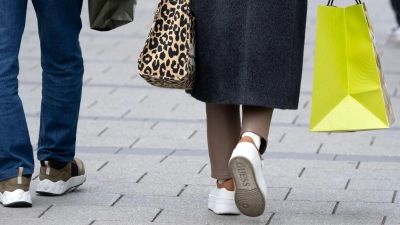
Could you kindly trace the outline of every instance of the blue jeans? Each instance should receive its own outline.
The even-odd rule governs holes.
[[[76,134],[82,90],[82,81],[84,69],[82,55],[79,43],[79,34],[82,27],[80,15],[82,7],[82,0],[32,0],[37,16],[41,48],[42,84],[42,96],[40,120],[40,131],[38,145],[38,159],[65,162],[72,161],[75,154]],[[24,167],[24,175],[33,174],[34,168],[33,150],[31,145],[23,107],[18,92],[18,81],[19,65],[18,56],[26,19],[27,0],[0,0],[0,136],[0,180],[8,179],[16,176],[18,167]]]

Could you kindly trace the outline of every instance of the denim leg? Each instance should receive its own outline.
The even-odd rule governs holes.
[[[41,48],[41,63],[43,71],[42,78],[42,97],[40,121],[40,128],[38,146],[38,159],[51,161],[68,162],[72,160],[75,154],[76,134],[82,90],[82,83],[84,69],[82,55],[79,40],[79,35],[82,25],[80,16],[82,7],[82,0],[32,0],[38,19],[39,33]]]
[[[399,27],[400,25],[400,0],[391,0],[392,5],[395,13],[398,25]]]
[[[1,20],[0,27],[0,180],[8,179],[17,176],[17,171],[18,167],[24,167],[24,174],[32,174],[34,167],[33,150],[31,145],[22,103],[18,93],[18,82],[17,78],[19,71],[19,65],[18,56],[20,48],[21,40],[25,25],[26,16],[27,0],[0,0],[0,16]]]

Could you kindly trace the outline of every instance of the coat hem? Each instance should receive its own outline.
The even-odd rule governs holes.
[[[203,98],[200,98],[192,94],[191,95],[192,97],[199,101],[206,103],[214,104],[231,105],[244,105],[262,107],[278,109],[287,110],[297,110],[298,108],[298,102],[290,104],[283,105],[274,103],[270,101],[266,101],[262,103],[258,102],[260,101],[254,102],[250,100],[244,101],[237,100],[235,101],[229,101],[217,99],[213,99],[211,100]]]

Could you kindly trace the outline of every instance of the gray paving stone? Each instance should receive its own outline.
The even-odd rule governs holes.
[[[114,220],[97,220],[92,224],[97,225],[130,225],[133,223],[128,221]],[[156,224],[160,225],[161,224],[173,224],[171,223],[163,223],[147,222],[140,222],[141,225],[145,225]]]
[[[178,150],[172,155],[175,156],[199,156],[208,157],[209,155],[208,151],[189,150]]]
[[[0,224],[8,225],[17,224],[41,225],[46,224],[70,225],[75,225],[90,224],[92,221],[84,219],[76,219],[72,218],[64,219],[50,219],[34,218],[30,219],[17,217],[15,218],[0,218]],[[19,210],[20,209],[16,210],[19,211]]]
[[[273,141],[269,141],[268,145],[268,149],[275,152],[290,153],[316,153],[318,148],[320,144],[317,142],[304,142],[300,144],[296,142],[284,143],[280,143]],[[289,142],[289,141],[290,140],[286,141]]]
[[[378,156],[356,155],[338,155],[335,160],[340,161],[352,161],[371,162],[400,162],[400,157],[396,156]]]
[[[92,206],[88,207],[74,206],[54,206],[44,214],[41,218],[45,219],[56,220],[63,220],[68,221],[72,214],[74,219],[79,219],[84,221],[103,220],[111,220],[115,218],[119,218],[119,220],[129,221],[133,223],[150,222],[155,216],[159,210],[158,208],[144,207],[116,207]]]
[[[288,152],[311,153],[316,153],[321,143],[327,138],[327,134],[310,133],[308,128],[297,128],[298,132],[288,132],[284,137],[280,139],[278,144],[272,145],[274,146],[269,145],[269,147],[272,147],[274,151],[279,152]],[[311,141],[303,141],[305,140],[313,140]]]
[[[399,207],[397,204],[391,203],[377,203],[355,202],[340,202],[337,209],[336,214],[341,215],[351,215],[349,214],[358,215],[374,215],[389,216],[398,215],[399,213]]]
[[[140,139],[134,146],[134,147],[139,148],[158,148],[179,149],[207,149],[207,144],[206,140],[203,140],[199,142],[196,142],[192,140],[183,140],[167,138],[161,139],[155,136],[148,136]]]
[[[269,164],[264,161],[264,165],[263,170],[265,176],[269,176],[286,177],[299,177],[300,174],[303,169],[303,167],[299,166],[288,166],[290,165],[281,166],[283,165],[277,166],[274,164]]]
[[[96,101],[100,100],[100,99],[109,97],[109,93],[113,90],[113,87],[105,87],[89,86],[85,86],[83,89],[82,97],[81,110],[88,109],[86,108],[91,107],[91,104]],[[103,67],[101,67],[92,72],[87,71],[87,73],[93,73],[97,74],[101,72],[101,70],[102,70],[106,69]],[[94,77],[89,75],[88,77]]]
[[[275,158],[282,159],[288,159],[307,160],[333,160],[335,157],[335,155],[329,154],[312,154],[292,153],[287,153],[271,152],[267,152],[264,157],[266,158],[273,159],[277,159]]]
[[[99,135],[103,130],[107,128],[107,126],[108,125],[104,124],[104,121],[88,120],[82,120],[78,123],[78,127],[77,136],[80,137],[84,137],[91,136],[95,137]],[[91,104],[94,102],[90,103]]]
[[[79,136],[77,138],[77,146],[86,147],[124,147],[128,148],[132,146],[136,141],[139,138],[132,136],[131,138],[121,137],[108,137],[88,136],[85,137]]]
[[[117,153],[120,155],[126,154],[131,155],[157,155],[166,156],[171,154],[175,150],[167,149],[159,149],[141,148],[124,148]]]
[[[197,150],[208,150],[208,145],[206,139],[207,138],[199,138],[195,136],[195,137],[190,139],[190,140],[183,142],[182,142],[178,145],[178,149],[182,149]]]
[[[101,168],[107,161],[118,160],[116,155],[112,154],[97,154],[83,153],[77,152],[76,155],[76,157],[80,159],[84,162],[85,166],[85,170],[87,174],[92,174],[97,172],[97,170]]]
[[[382,202],[391,203],[394,193],[393,191],[388,191],[366,190],[353,190],[331,189],[308,189],[294,188],[289,195],[288,200],[316,201],[328,201],[337,202],[337,201],[341,202],[345,201],[358,202]]]
[[[371,150],[372,146],[370,146],[371,140],[372,142],[373,137],[370,133],[366,132],[350,132],[346,133],[330,133],[329,138],[324,141],[320,153],[327,154],[333,154],[331,153],[340,154],[348,154],[349,152],[353,152],[357,151],[361,154],[368,154]]]
[[[392,49],[385,51],[385,52],[381,57],[382,62],[384,62],[384,64],[382,64],[386,67],[383,67],[387,70],[392,71],[400,70],[398,68],[398,65],[395,60],[394,57],[400,53],[400,49],[398,49],[392,48]]]
[[[114,137],[118,136],[125,137],[133,137],[131,136],[137,137],[135,136],[142,138],[150,137],[154,137],[154,139],[158,139],[158,142],[162,141],[166,139],[173,139],[181,141],[187,141],[192,134],[193,134],[194,130],[154,130],[149,127],[148,129],[145,129],[141,127],[136,128],[130,127],[125,127],[125,128],[118,125],[116,126],[110,126],[108,130],[101,136],[104,137]],[[152,125],[155,123],[151,123]]]
[[[208,196],[212,189],[215,188],[215,184],[213,185],[188,185],[185,189],[181,194],[180,196],[185,197],[206,198],[208,198]],[[289,190],[289,188],[268,188],[268,192],[267,197],[268,200],[283,200],[287,194]]]
[[[361,170],[370,171],[374,171],[391,170],[395,170],[400,171],[400,163],[396,162],[361,162],[358,169]]]
[[[400,216],[398,215],[394,216],[388,216],[385,222],[385,225],[395,225],[400,224]]]
[[[273,225],[280,225],[285,224],[289,225],[293,224],[300,225],[329,225],[333,224],[348,225],[376,225],[382,223],[383,217],[379,216],[369,216],[361,215],[363,216],[353,215],[320,215],[298,214],[276,214],[273,218],[270,224]]]
[[[400,175],[398,170],[373,170],[375,171],[368,170],[344,169],[346,170],[340,169],[327,169],[309,168],[305,168],[304,173],[303,172],[302,177],[310,177],[308,178],[317,177],[330,177],[345,178],[349,178],[353,179],[354,178],[367,179],[372,180],[370,179],[387,180],[393,180],[400,179]]]
[[[114,182],[98,182],[88,182],[83,185],[79,190],[80,193],[94,193],[103,195],[104,193],[111,194],[126,195],[149,196],[161,196],[176,197],[180,192],[184,186],[179,184],[162,184],[164,185],[156,184],[151,184],[131,182],[119,182],[117,187]]]
[[[121,119],[108,120],[104,119],[95,119],[94,115],[92,120],[89,119],[80,121],[78,127],[78,136],[91,136],[114,137],[123,137],[129,139],[132,137],[139,137],[143,131],[150,130],[154,123],[155,122],[135,121],[123,121],[121,117]],[[118,126],[118,130],[114,129]]]
[[[282,201],[270,200],[272,201],[268,201],[266,211],[272,213],[277,213],[300,214],[331,214],[333,210],[336,203],[334,202],[321,202],[299,201]]]
[[[35,219],[39,217],[51,204],[49,203],[45,205],[38,205],[31,208],[20,208],[16,210],[15,208],[11,208],[3,207],[1,204],[0,217],[0,222],[3,221],[7,221],[11,222],[15,219],[21,219],[22,214],[24,219]],[[6,223],[0,223],[3,224],[8,224]]]
[[[114,208],[138,207],[145,207],[163,209],[169,208],[174,209],[189,209],[193,211],[200,211],[203,209],[207,209],[207,197],[196,198],[190,197],[178,197],[156,196],[142,196],[130,195],[126,195],[118,201],[113,207]]]
[[[196,214],[193,214],[192,208],[186,208],[180,209],[169,208],[165,209],[155,221],[156,222],[170,223],[177,224],[238,224],[266,224],[270,216],[268,212],[259,217],[248,217],[241,215],[216,215],[211,211],[207,209],[206,204],[205,207],[196,211]]]
[[[114,172],[130,172],[126,170],[134,169],[138,168],[137,169],[146,167],[148,165],[157,165],[160,161],[160,160],[164,158],[162,155],[124,155],[123,158],[119,156],[117,155],[119,154],[115,154],[110,156],[109,160],[109,164],[108,164],[100,171],[106,171],[111,173]]]
[[[276,110],[274,113],[272,123],[291,123],[295,119],[298,114],[299,113],[293,110]],[[271,130],[273,131],[274,129],[272,126]]]
[[[100,102],[101,101],[91,108],[87,109],[83,109],[80,113],[81,116],[93,116],[98,117],[102,116],[106,117],[110,117],[120,118],[130,109],[127,104],[130,102],[124,102],[119,106],[114,105],[110,103]]]
[[[147,172],[143,170],[142,171],[134,170],[130,170],[123,173],[102,172],[100,170],[98,173],[88,174],[88,178],[86,179],[90,179],[92,183],[93,182],[121,182],[119,181],[128,182],[137,182],[143,175],[143,174]]]
[[[85,186],[80,187],[76,189],[73,193],[69,193],[65,195],[56,197],[42,196],[33,196],[33,200],[35,205],[44,206],[51,204],[54,206],[77,206],[78,203],[82,208],[92,206],[110,206],[121,196],[117,194],[107,193],[103,193],[100,195],[92,191],[87,190],[87,186],[84,184]]]
[[[300,188],[331,188],[344,189],[348,179],[340,178],[305,178],[285,177],[266,177],[266,182],[268,187],[277,187]]]
[[[348,189],[367,190],[399,190],[400,188],[400,181],[398,180],[372,180],[360,179],[354,178],[356,179],[352,179],[349,185]]]
[[[332,161],[316,160],[318,161],[312,160],[308,160],[280,159],[264,159],[264,161],[265,165],[274,167],[279,168],[292,168],[290,167],[299,168],[311,168],[332,169],[355,169],[357,165],[357,162]]]
[[[152,129],[157,130],[183,130],[192,131],[196,130],[201,131],[206,131],[206,123],[188,123],[182,124],[184,123],[163,122],[160,122]]]
[[[172,175],[176,176],[176,172],[182,172],[186,171],[194,173],[192,174],[196,176],[205,165],[209,165],[210,163],[208,158],[203,156],[177,156],[173,155],[169,156],[162,161],[163,162],[156,165],[158,167],[159,171],[165,171],[169,173],[169,175],[172,171]]]
[[[349,134],[351,136],[347,137],[345,135],[339,136],[345,139],[341,140],[337,138],[329,139],[323,143],[320,153],[327,154],[335,153],[345,155],[363,155],[386,156],[399,156],[398,150],[397,152],[394,147],[398,146],[398,144],[395,140],[394,136],[389,137],[385,137],[386,135],[391,134],[391,132],[398,134],[398,131],[394,130],[390,130],[390,132],[381,131],[379,134],[377,131],[359,132],[354,133],[365,133],[369,134],[364,137],[360,135],[356,136]],[[354,136],[354,140],[346,140],[351,137]]]
[[[77,147],[76,150],[77,153],[89,153],[102,154],[114,154],[120,149],[117,147]]]
[[[143,183],[162,184],[188,184],[188,185],[192,184],[213,185],[215,184],[215,179],[213,179],[207,174],[208,175],[194,173],[185,171],[186,172],[181,171],[178,176],[173,172],[166,174],[167,173],[162,174],[158,174],[155,172],[150,173],[146,176],[139,182]]]
[[[270,200],[284,200],[286,197],[289,191],[289,188],[274,188],[268,187],[267,192],[268,190],[267,199]]]

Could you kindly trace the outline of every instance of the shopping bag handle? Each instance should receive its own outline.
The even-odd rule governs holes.
[[[332,6],[334,1],[335,0],[329,0],[328,4],[326,5],[328,6]],[[355,0],[357,4],[362,4],[361,0]]]

